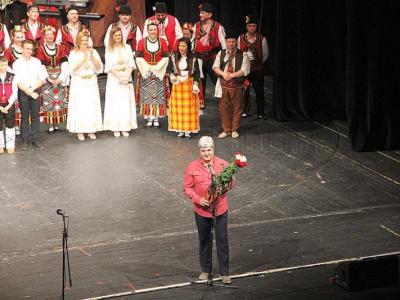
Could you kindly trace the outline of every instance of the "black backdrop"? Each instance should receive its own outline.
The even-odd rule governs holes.
[[[370,151],[380,149],[398,149],[400,145],[399,101],[400,61],[400,53],[396,45],[400,27],[396,1],[374,0],[365,1],[353,0],[277,0],[277,20],[275,54],[274,116],[281,121],[347,119],[349,127],[349,135],[353,149],[357,151]]]
[[[314,121],[342,119],[348,121],[349,135],[353,149],[357,151],[371,151],[379,149],[400,149],[400,112],[399,108],[400,96],[400,50],[396,44],[399,38],[400,19],[397,15],[398,0],[273,0],[257,1],[207,0],[216,5],[215,19],[221,22],[224,26],[244,30],[243,18],[250,12],[257,12],[258,16],[262,13],[261,31],[267,37],[270,48],[270,54],[265,70],[274,75],[274,89],[273,114],[278,121]],[[203,1],[169,0],[167,4],[170,10],[181,22],[198,20],[198,4]],[[150,4],[155,1],[150,0],[145,3]]]

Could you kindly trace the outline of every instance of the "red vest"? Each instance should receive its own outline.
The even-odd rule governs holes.
[[[195,50],[196,52],[201,54],[205,54],[209,53],[209,57],[205,57],[202,59],[214,59],[221,46],[220,41],[218,36],[218,32],[221,25],[217,22],[213,20],[212,19],[212,23],[211,28],[209,34],[209,45],[207,46],[203,45],[200,40],[206,33],[202,30],[201,23],[202,22],[197,22],[195,26],[196,27],[195,38]]]
[[[0,22],[0,53],[4,51],[5,49],[4,40],[5,36],[4,31],[4,24],[1,24]]]
[[[245,51],[251,50],[253,54],[255,59],[251,61],[250,60],[251,66],[251,71],[258,71],[262,70],[263,66],[262,58],[263,56],[262,41],[264,37],[261,34],[257,33],[257,37],[255,42],[254,43],[250,43],[247,39],[245,34],[241,34],[239,38],[240,42],[240,50]]]
[[[44,37],[42,35],[42,30],[43,30],[45,25],[43,23],[39,22],[38,23],[39,25],[36,33],[36,37],[34,38],[32,33],[29,28],[28,23],[27,21],[23,26],[23,29],[25,33],[25,38],[26,40],[30,40],[34,42],[34,52],[36,53],[37,48],[41,45],[42,45],[44,41]]]
[[[8,103],[8,99],[11,97],[12,93],[12,82],[14,78],[14,74],[12,73],[6,72],[6,76],[4,82],[1,82],[0,85],[0,104],[3,105],[7,105]],[[4,92],[3,89],[3,85],[4,87]]]
[[[157,64],[163,57],[168,56],[168,47],[166,41],[162,38],[158,38],[159,48],[157,52],[151,52],[147,50],[146,42],[147,38],[148,37],[144,38],[139,41],[137,49],[136,54],[139,58],[141,56],[150,64]]]
[[[71,51],[75,48],[75,44],[71,34],[70,33],[67,24],[60,27],[62,39],[61,45],[64,47],[67,57]],[[85,31],[83,30],[88,30],[86,26],[81,24],[79,26],[78,32]]]
[[[164,33],[167,39],[168,43],[168,49],[169,51],[173,51],[175,50],[176,38],[176,34],[175,30],[176,24],[176,20],[174,16],[168,15],[165,17],[168,19],[168,23],[166,27],[164,27]],[[155,21],[157,17],[153,16],[149,18],[149,21]],[[160,26],[159,28],[159,34],[160,32]]]
[[[22,55],[22,53],[20,53],[16,52],[12,46],[11,46],[5,50],[3,54],[7,59],[8,61],[9,66],[12,67],[12,65],[16,59],[20,58]]]
[[[44,45],[40,46],[37,53],[37,57],[42,63],[44,65],[47,67],[58,67],[65,61],[67,61],[67,57],[64,49],[62,45],[57,45],[56,51],[54,55],[52,55],[48,54],[46,50]]]
[[[136,39],[137,24],[136,26],[134,23],[130,22],[130,26],[131,28],[129,32],[127,37],[126,44],[130,45],[132,49],[132,51],[135,51],[137,46],[138,41]],[[119,22],[116,22],[112,25],[114,26],[118,26]],[[110,38],[112,38],[111,36]]]

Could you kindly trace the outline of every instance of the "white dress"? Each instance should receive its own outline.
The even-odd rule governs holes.
[[[135,68],[133,53],[130,46],[125,44],[122,48],[116,49],[113,51],[106,51],[105,58],[105,72],[108,73],[105,97],[104,124],[104,130],[119,131],[129,131],[138,128],[136,114],[136,105],[131,73],[127,74],[128,69],[132,69]],[[118,78],[110,71],[113,69],[120,69],[118,72],[122,75],[123,73],[128,75],[125,78],[130,81],[127,85],[120,84]]]
[[[101,64],[100,68],[96,69],[92,62],[89,60],[84,63],[80,68],[74,71],[74,70],[84,56],[84,52],[74,50],[70,52],[69,59],[69,72],[71,76],[69,102],[67,124],[67,128],[70,132],[77,133],[93,133],[102,130],[102,121],[100,97],[97,78],[97,74],[101,73],[103,68],[100,57],[97,51],[93,48],[93,55]]]

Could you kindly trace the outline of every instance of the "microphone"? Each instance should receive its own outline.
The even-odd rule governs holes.
[[[56,212],[57,214],[65,217],[66,215],[64,211],[60,209],[57,209]]]

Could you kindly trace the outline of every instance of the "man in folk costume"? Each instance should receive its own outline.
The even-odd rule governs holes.
[[[149,22],[157,24],[158,28],[159,36],[167,41],[168,48],[170,52],[176,51],[175,45],[176,47],[177,40],[183,37],[182,29],[178,20],[174,16],[167,14],[167,7],[165,2],[156,2],[155,7],[153,7],[154,15],[150,17],[145,21],[144,28],[143,37],[146,37],[148,34],[147,29],[147,25]]]
[[[10,36],[6,26],[2,23],[0,21],[0,54],[4,52],[10,46],[11,42]]]
[[[149,35],[139,41],[135,56],[136,58],[136,64],[140,75],[137,81],[138,93],[136,100],[140,102],[140,114],[144,116],[148,121],[146,127],[159,127],[159,118],[166,116],[167,96],[167,83],[166,72],[169,60],[169,54],[166,40],[158,36],[158,26],[154,23],[148,23],[146,28]]]
[[[0,56],[0,154],[4,152],[4,148],[6,148],[9,154],[13,154],[15,150],[15,108],[14,103],[17,98],[18,90],[17,83],[15,79],[15,75],[12,73],[7,71],[8,67],[8,60],[4,56]],[[3,129],[3,120],[5,120],[5,129]]]
[[[241,34],[238,40],[238,48],[244,52],[246,52],[249,58],[251,66],[250,73],[247,78],[251,83],[256,95],[257,115],[257,119],[261,120],[266,118],[265,113],[264,86],[264,82],[263,65],[267,59],[269,54],[267,40],[264,36],[257,32],[258,21],[256,17],[251,15],[246,17],[246,33]],[[250,95],[250,87],[245,89],[244,98],[244,106],[242,116],[244,118],[250,115],[251,108]]]
[[[243,83],[246,77],[250,72],[250,62],[247,53],[237,49],[237,40],[238,36],[233,30],[226,33],[226,49],[219,51],[214,62],[213,69],[218,76],[219,77],[215,89],[215,97],[221,98],[219,107],[220,109],[223,132],[219,134],[218,138],[224,138],[231,134],[233,139],[239,137],[238,129],[239,131],[241,115],[243,107],[243,97],[244,87]]]
[[[56,44],[63,45],[67,55],[68,56],[71,50],[75,48],[76,44],[76,38],[79,32],[86,31],[89,33],[89,29],[79,21],[78,9],[74,6],[70,6],[67,12],[68,23],[60,27],[57,33],[56,40]],[[89,36],[89,47],[94,44]]]
[[[39,17],[39,9],[38,5],[34,4],[31,5],[27,7],[27,14],[28,18],[27,22],[22,26],[25,33],[25,40],[31,40],[34,44],[34,54],[32,55],[35,55],[38,47],[43,44],[44,38],[43,40],[42,31],[45,25],[42,23],[38,21]]]
[[[203,89],[203,94],[205,93],[207,76],[209,76],[214,84],[216,84],[217,78],[212,68],[216,55],[221,48],[225,50],[225,31],[222,25],[216,21],[212,19],[214,11],[214,6],[208,3],[199,4],[200,16],[200,21],[195,24],[193,29],[195,34],[195,51],[197,55],[203,62],[203,71],[204,77],[202,81]]]
[[[132,15],[131,9],[129,5],[120,5],[118,12],[119,21],[114,23],[109,26],[104,39],[104,43],[105,47],[108,47],[110,37],[110,33],[113,26],[119,27],[121,29],[123,37],[123,42],[131,46],[133,52],[136,50],[138,41],[140,41],[142,37],[141,31],[139,27],[131,21],[131,13]]]

